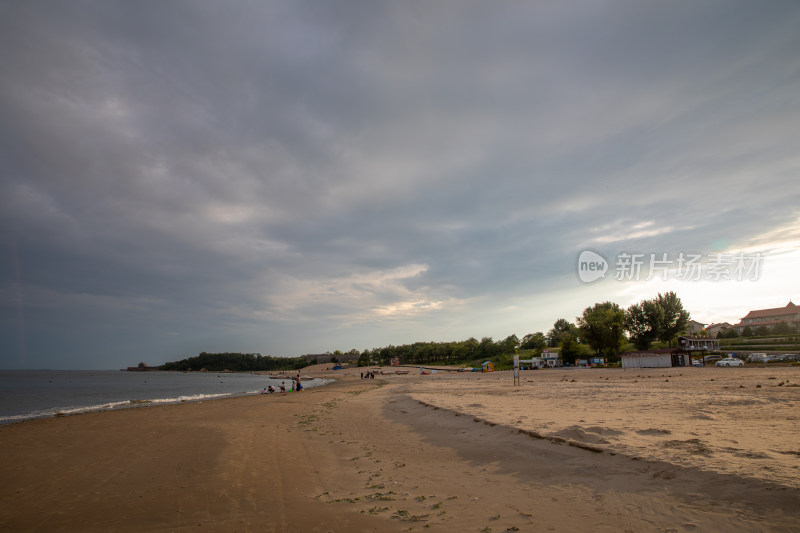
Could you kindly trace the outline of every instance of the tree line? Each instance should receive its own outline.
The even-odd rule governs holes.
[[[526,334],[520,341],[515,334],[496,342],[487,336],[479,342],[473,338],[458,342],[442,343],[419,343],[368,350],[361,354],[359,362],[363,364],[375,363],[387,364],[392,357],[399,357],[401,362],[412,364],[480,359],[512,354],[518,349],[532,350],[534,355],[539,355],[547,347],[557,348],[564,363],[574,363],[576,359],[592,355],[601,356],[612,362],[619,360],[619,355],[629,344],[639,350],[647,350],[655,341],[671,346],[679,334],[685,331],[689,323],[690,316],[675,292],[668,292],[647,300],[643,300],[624,309],[612,302],[602,302],[586,308],[574,323],[562,318],[557,319],[548,333],[539,332]]]
[[[346,353],[336,350],[331,354],[334,362],[346,355],[357,357],[358,365],[389,365],[393,359],[399,359],[401,364],[419,365],[436,363],[449,364],[508,358],[518,350],[524,350],[527,356],[539,356],[545,348],[555,348],[565,363],[574,363],[576,359],[593,355],[603,357],[612,362],[618,361],[620,353],[627,348],[645,350],[656,342],[671,346],[677,336],[687,328],[690,316],[674,292],[668,292],[623,309],[613,302],[597,303],[585,309],[574,323],[560,317],[547,333],[539,332],[526,334],[521,340],[515,334],[496,341],[489,337],[447,342],[417,342],[410,344],[369,349],[360,352],[354,348]],[[250,371],[292,370],[302,368],[308,364],[304,357],[289,358],[236,353],[203,354],[163,365],[160,369],[169,370]]]
[[[478,341],[474,337],[463,341],[439,343],[432,342],[377,348],[360,352],[359,365],[388,364],[392,358],[398,358],[402,364],[426,364],[436,362],[444,363],[482,359],[493,359],[501,356],[514,354],[516,350],[527,350],[538,356],[546,347],[557,348],[564,363],[574,363],[576,359],[592,355],[601,356],[612,362],[619,360],[619,355],[627,346],[644,351],[657,342],[671,346],[679,334],[686,330],[690,317],[689,312],[685,310],[679,297],[672,291],[632,305],[624,310],[612,302],[602,302],[586,308],[574,323],[562,318],[558,319],[547,333],[539,332],[527,334],[520,340],[515,334],[497,342],[487,336]],[[358,353],[355,349],[348,353]]]
[[[297,357],[293,358],[281,357],[251,353],[209,353],[203,352],[198,355],[173,362],[168,362],[158,368],[162,370],[177,371],[197,371],[201,370],[214,371],[228,370],[233,371],[268,371],[301,369],[307,365],[305,357]]]
[[[361,352],[358,361],[359,366],[364,366],[372,364],[389,365],[394,358],[398,358],[401,364],[411,364],[415,365],[437,363],[448,364],[476,360],[484,360],[493,359],[506,354],[513,354],[520,345],[520,341],[515,334],[501,340],[495,341],[490,337],[484,337],[479,341],[472,337],[466,340],[446,342],[419,342],[397,346],[392,345]]]

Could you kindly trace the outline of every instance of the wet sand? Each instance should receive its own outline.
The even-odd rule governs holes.
[[[800,526],[800,448],[796,436],[800,367],[760,369],[554,370],[523,372],[520,387],[513,387],[510,373],[385,376],[362,382],[358,372],[338,372],[337,384],[284,395],[260,396],[103,412],[0,426],[0,531],[492,531],[797,531]]]

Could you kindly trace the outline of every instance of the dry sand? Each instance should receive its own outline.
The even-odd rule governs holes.
[[[642,370],[599,369],[523,371],[520,387],[513,387],[511,373],[384,376],[366,382],[359,379],[360,370],[331,373],[340,379],[333,385],[285,395],[260,396],[88,414],[0,426],[0,531],[486,531],[800,531],[800,445],[796,437],[800,367],[778,368],[701,368]]]

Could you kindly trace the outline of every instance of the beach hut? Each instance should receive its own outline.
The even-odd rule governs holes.
[[[665,368],[687,366],[691,365],[689,356],[686,352],[676,348],[664,348],[633,352],[629,352],[621,354],[622,368]]]
[[[485,361],[482,365],[482,372],[493,372],[494,370],[494,365],[493,363],[489,361]]]

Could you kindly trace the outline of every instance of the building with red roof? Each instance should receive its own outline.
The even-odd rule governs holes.
[[[773,327],[782,322],[786,322],[789,326],[794,327],[800,326],[800,306],[795,305],[791,301],[784,307],[750,311],[746,316],[741,319],[739,323],[733,326],[736,330],[738,334],[742,333],[744,327],[748,326],[755,328],[762,326]]]

